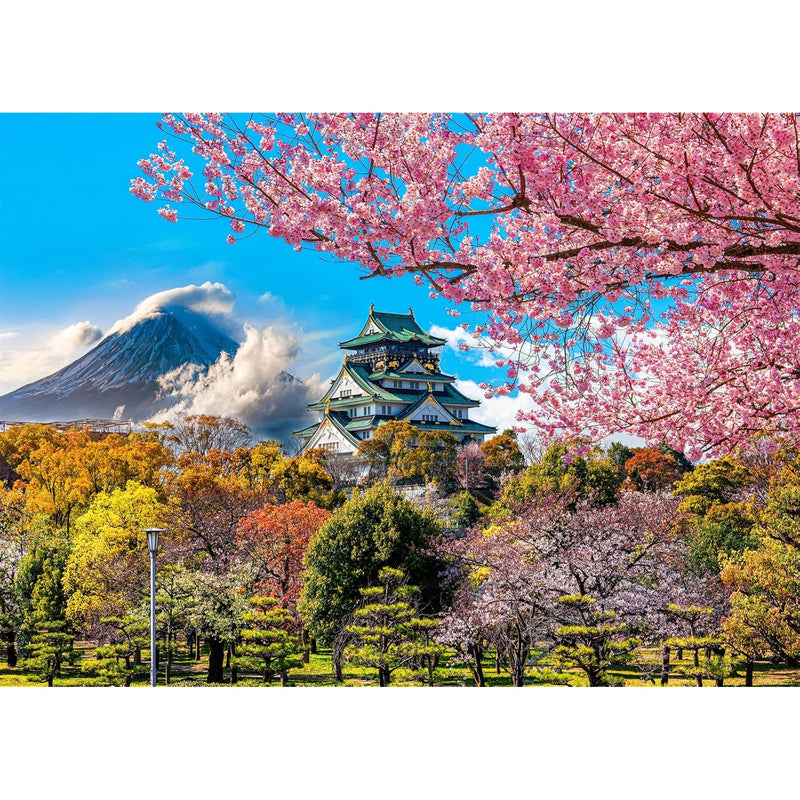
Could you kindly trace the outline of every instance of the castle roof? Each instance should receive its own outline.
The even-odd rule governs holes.
[[[432,336],[419,326],[414,317],[413,312],[410,308],[408,314],[399,314],[375,311],[373,306],[370,310],[367,321],[358,336],[339,343],[339,347],[345,349],[355,349],[370,345],[374,345],[384,341],[402,344],[411,343],[426,347],[436,347],[446,345],[446,340]]]

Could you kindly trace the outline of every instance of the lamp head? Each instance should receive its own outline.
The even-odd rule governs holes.
[[[153,555],[157,554],[159,538],[159,534],[165,531],[165,529],[157,528],[149,528],[143,530],[147,534],[148,546],[149,552]]]

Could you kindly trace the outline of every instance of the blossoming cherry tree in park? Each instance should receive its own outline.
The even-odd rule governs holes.
[[[797,114],[285,114],[260,118],[211,114],[166,115],[160,125],[172,136],[139,165],[146,176],[133,179],[131,191],[142,199],[167,201],[158,213],[174,223],[180,205],[228,218],[230,243],[258,227],[300,249],[307,246],[358,265],[370,275],[396,276],[408,273],[451,304],[450,313],[480,312],[470,331],[495,350],[508,379],[494,390],[505,394],[516,388],[536,396],[540,407],[528,417],[546,434],[594,440],[622,430],[654,443],[663,440],[694,458],[723,455],[760,433],[775,441],[798,439],[800,392],[800,139]]]

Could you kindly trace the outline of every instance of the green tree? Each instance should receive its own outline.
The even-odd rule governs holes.
[[[336,511],[312,538],[306,556],[306,569],[299,610],[312,634],[324,642],[332,645],[359,603],[361,589],[377,585],[380,568],[387,566],[402,570],[420,590],[420,610],[427,614],[436,613],[446,598],[450,587],[439,577],[444,565],[441,558],[430,551],[440,537],[440,527],[430,511],[420,511],[409,501],[385,485],[379,485],[357,496]],[[339,660],[335,659],[335,668],[340,676]]]
[[[104,641],[94,650],[94,658],[87,660],[82,666],[82,670],[97,677],[102,684],[129,687],[136,669],[138,653],[149,644],[149,621],[146,610],[143,606],[139,611],[124,617],[108,617],[101,620],[105,632]]]
[[[616,465],[597,448],[584,455],[576,455],[565,445],[554,444],[547,448],[540,461],[529,466],[523,473],[507,482],[502,492],[500,505],[505,508],[516,505],[529,503],[533,497],[551,494],[572,494],[576,499],[592,497],[598,505],[614,504],[624,477]]]
[[[713,504],[727,504],[735,501],[737,492],[752,481],[752,477],[748,469],[729,458],[724,458],[699,465],[691,472],[685,474],[675,486],[673,495],[685,497],[679,509],[696,515],[705,515]]]
[[[587,676],[590,686],[608,686],[614,683],[608,671],[614,664],[624,662],[639,645],[639,640],[629,635],[629,625],[615,622],[615,611],[596,609],[594,599],[584,595],[565,595],[558,598],[555,616],[560,623],[555,632],[556,646],[554,652],[558,665],[567,668],[577,667]]]
[[[26,647],[26,656],[21,662],[22,669],[34,671],[39,680],[47,682],[48,687],[52,687],[55,678],[61,675],[62,666],[74,660],[74,636],[67,622],[62,618],[49,618],[37,615],[35,631]]]
[[[378,673],[379,686],[384,687],[389,685],[392,673],[401,668],[410,668],[424,662],[428,671],[428,679],[432,684],[432,674],[436,656],[444,649],[432,642],[430,634],[437,620],[418,616],[414,600],[418,595],[417,587],[405,584],[403,571],[384,566],[378,573],[379,585],[360,589],[361,603],[354,613],[354,622],[346,627],[355,640],[345,649],[345,658],[357,664],[374,668]]]
[[[243,614],[243,626],[240,633],[242,641],[238,648],[236,663],[241,669],[261,673],[264,683],[270,683],[276,674],[279,674],[281,687],[287,685],[289,670],[302,667],[303,661],[301,653],[302,645],[299,637],[290,633],[292,618],[288,610],[279,606],[276,597],[252,597],[250,601],[250,610]]]

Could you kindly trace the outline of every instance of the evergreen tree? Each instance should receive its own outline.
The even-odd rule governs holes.
[[[292,624],[292,614],[286,609],[278,606],[278,601],[272,597],[255,597],[250,600],[251,610],[243,614],[243,627],[240,634],[242,642],[238,649],[236,663],[242,669],[260,673],[265,683],[270,683],[277,673],[280,677],[281,686],[287,685],[289,670],[302,667],[302,644],[299,637],[290,633],[289,628]]]
[[[424,664],[427,669],[428,680],[431,684],[434,659],[444,649],[431,640],[430,634],[437,620],[420,618],[415,608],[414,601],[418,594],[417,586],[404,585],[405,577],[401,570],[385,567],[379,571],[378,578],[381,585],[361,589],[361,605],[354,613],[354,623],[346,627],[355,639],[345,650],[345,658],[355,663],[377,669],[379,686],[384,687],[389,685],[392,673],[401,668],[413,667]]]
[[[312,634],[325,643],[332,644],[359,603],[361,589],[376,585],[380,569],[386,566],[401,570],[413,584],[419,586],[421,609],[426,613],[436,613],[448,597],[449,584],[440,577],[445,562],[430,550],[440,537],[439,525],[429,511],[419,511],[410,501],[381,484],[354,498],[336,511],[312,538],[306,556],[306,569],[299,610]]]

